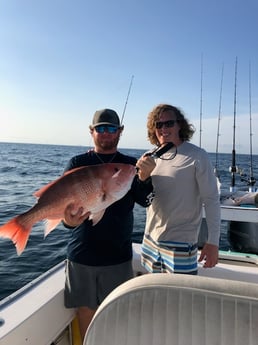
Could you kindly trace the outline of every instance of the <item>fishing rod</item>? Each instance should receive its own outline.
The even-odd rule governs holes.
[[[203,85],[203,56],[201,56],[201,80],[200,97],[200,130],[199,143],[200,148],[202,144],[202,103],[203,99],[202,101]]]
[[[127,106],[128,101],[132,86],[134,77],[134,75],[132,75],[128,91],[124,107],[121,120],[121,125],[122,125],[125,113]]]
[[[224,63],[222,64],[221,81],[220,88],[219,105],[218,115],[217,132],[216,150],[215,163],[215,167],[214,171],[215,175],[218,179],[219,180],[220,175],[218,171],[218,151],[219,143],[220,129],[221,113],[222,95],[223,82],[224,70]]]
[[[173,142],[168,142],[164,145],[160,147],[160,146],[156,148],[150,152],[146,153],[144,156],[150,156],[154,158],[159,158],[170,149],[175,146]],[[176,155],[177,149],[176,151],[174,156]],[[169,160],[171,159],[166,159]]]
[[[241,176],[241,181],[243,181],[247,182],[247,185],[249,185],[249,192],[255,192],[255,188],[254,186],[256,182],[256,180],[253,175],[253,162],[252,143],[252,135],[253,137],[252,128],[252,105],[251,98],[252,100],[251,83],[251,64],[249,61],[249,128],[250,148],[250,174],[248,179],[245,174]]]
[[[231,174],[231,181],[230,192],[234,192],[236,191],[235,182],[235,175],[237,171],[236,162],[235,140],[236,122],[236,103],[237,85],[237,58],[236,56],[235,67],[235,75],[234,94],[234,113],[233,132],[233,139],[232,158],[232,165],[229,170],[230,170]]]
[[[145,156],[150,156],[154,158],[159,158],[171,148],[174,146],[176,146],[171,142],[169,142],[164,145],[165,146],[155,148],[154,150],[150,152],[145,154]],[[121,120],[121,125],[122,125],[128,101],[132,86],[134,77],[134,75],[132,75],[128,91],[125,104],[122,115]]]
[[[151,157],[155,159],[158,158],[165,160],[170,160],[174,159],[177,154],[177,148],[175,147],[175,151],[172,157],[167,159],[165,158],[160,157],[169,150],[175,146],[174,143],[172,142],[168,142],[163,145],[157,147],[151,151],[144,154],[145,157]],[[139,170],[138,166],[136,169],[137,173]]]
[[[251,94],[251,62],[249,62],[249,114],[250,132],[250,171],[250,175],[248,183],[249,183],[250,188],[250,192],[255,192],[254,185],[256,182],[256,181],[253,175],[253,162],[252,143],[252,135],[253,137],[252,128],[252,113]]]

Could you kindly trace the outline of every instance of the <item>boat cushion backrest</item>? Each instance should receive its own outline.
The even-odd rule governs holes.
[[[247,283],[228,280],[196,276],[167,274],[146,274],[132,279],[116,288],[102,303],[96,313],[89,327],[83,345],[224,345],[258,345],[258,285],[251,283]]]

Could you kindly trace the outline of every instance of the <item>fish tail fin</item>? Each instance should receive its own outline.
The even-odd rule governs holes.
[[[25,226],[25,224],[22,224],[19,220],[21,216],[18,216],[12,219],[4,225],[0,227],[0,237],[8,238],[11,239],[16,247],[17,254],[19,255],[22,253],[26,246],[32,227],[33,226]]]

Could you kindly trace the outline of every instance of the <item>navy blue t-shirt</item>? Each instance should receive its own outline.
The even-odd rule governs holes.
[[[68,259],[77,263],[92,266],[101,266],[119,264],[127,261],[132,258],[132,244],[131,237],[133,229],[133,209],[135,202],[145,207],[149,205],[150,201],[149,197],[153,191],[153,187],[150,179],[146,182],[141,182],[136,175],[129,192],[122,198],[107,208],[101,220],[93,227],[92,222],[88,220],[84,221],[81,225],[71,230],[71,239],[69,240],[67,254]],[[68,164],[65,171],[70,170],[77,167],[91,165],[102,164],[100,159],[104,162],[110,162],[114,154],[100,154],[96,155],[92,149],[86,153],[73,157]],[[129,164],[135,165],[137,160],[133,157],[128,156],[118,152],[111,162]]]

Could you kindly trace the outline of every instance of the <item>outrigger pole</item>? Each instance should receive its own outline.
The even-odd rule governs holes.
[[[237,58],[236,56],[235,69],[235,77],[234,96],[234,113],[233,132],[233,140],[232,159],[232,166],[230,167],[231,177],[231,181],[230,192],[234,192],[236,191],[235,182],[235,173],[237,172],[236,161],[235,141],[236,122],[236,98],[237,80]]]
[[[121,123],[122,125],[123,121],[127,105],[129,97],[131,90],[134,77],[134,75],[132,75],[128,91],[125,104],[124,107],[121,119]]]
[[[221,112],[222,94],[223,81],[224,71],[224,63],[222,64],[221,81],[220,89],[219,104],[218,116],[217,133],[216,150],[215,167],[214,171],[215,175],[218,179],[219,180],[218,164],[218,150],[219,142],[220,130]]]

